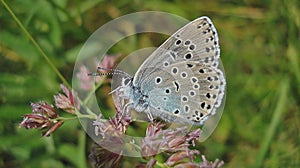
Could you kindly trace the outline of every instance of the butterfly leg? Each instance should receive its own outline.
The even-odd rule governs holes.
[[[154,120],[152,115],[150,111],[151,110],[147,110],[146,112],[147,116],[151,123],[152,122],[154,121]]]

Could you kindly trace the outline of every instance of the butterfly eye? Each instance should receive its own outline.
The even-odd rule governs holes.
[[[127,79],[123,79],[123,83],[124,85],[128,85],[129,83],[129,81],[130,83],[132,79],[130,78],[125,78]]]

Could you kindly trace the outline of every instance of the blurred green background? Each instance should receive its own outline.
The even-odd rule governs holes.
[[[54,0],[15,0],[7,2],[16,15],[67,80],[71,81],[74,62],[82,45],[93,32],[102,25],[120,16],[134,12],[151,10],[169,12],[192,20],[206,14],[210,17],[218,30],[221,49],[221,56],[226,74],[227,82],[227,91],[225,108],[220,123],[211,137],[202,144],[199,144],[201,152],[210,160],[217,158],[224,160],[224,167],[300,167],[300,75],[299,62],[300,47],[299,43],[300,33],[300,0],[246,0],[186,1],[182,0],[154,1],[130,0],[116,1],[90,0],[86,1]],[[86,136],[78,121],[67,122],[52,136],[48,138],[40,138],[40,131],[19,129],[18,124],[22,119],[22,115],[31,112],[29,103],[44,100],[53,103],[53,95],[60,91],[59,86],[62,82],[13,19],[2,3],[0,7],[0,131],[0,167],[85,167],[90,165],[86,162],[91,141]],[[126,54],[145,46],[157,46],[162,43],[163,39],[140,38],[133,40],[124,40],[114,48],[114,52]],[[132,163],[127,157],[125,165]]]

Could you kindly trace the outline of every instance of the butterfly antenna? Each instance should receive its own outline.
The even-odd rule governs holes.
[[[128,77],[131,77],[129,74],[123,71],[117,69],[107,68],[101,67],[97,67],[97,70],[101,70],[110,71],[110,72],[103,73],[97,72],[88,73],[88,76],[101,76],[112,75],[116,74],[120,75],[124,75]]]

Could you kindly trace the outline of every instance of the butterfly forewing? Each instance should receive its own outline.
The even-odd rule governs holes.
[[[220,56],[219,42],[217,32],[214,26],[209,18],[204,16],[197,19],[191,22],[180,29],[169,38],[156,50],[145,60],[141,67],[153,67],[164,66],[168,64],[177,63],[181,61],[199,61],[200,63],[213,65],[214,67],[218,67],[218,59]],[[138,75],[135,80],[139,80]],[[139,69],[136,74],[137,76]]]

